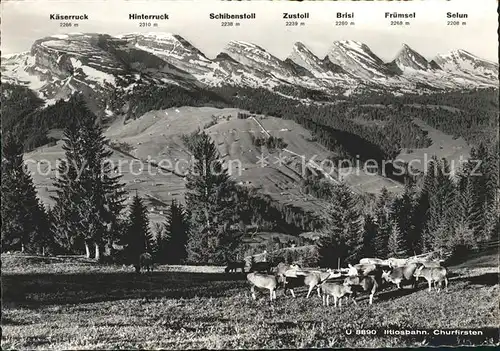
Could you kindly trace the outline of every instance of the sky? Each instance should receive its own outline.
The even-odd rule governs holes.
[[[324,57],[331,47],[333,41],[347,39],[360,41],[369,46],[373,52],[385,61],[393,60],[404,42],[429,60],[438,54],[457,49],[463,49],[488,60],[498,62],[497,13],[497,0],[489,0],[476,1],[466,0],[435,0],[404,2],[371,1],[339,2],[317,1],[313,2],[259,1],[224,2],[211,0],[157,1],[96,0],[62,1],[49,0],[13,1],[3,0],[1,4],[1,43],[2,55],[28,51],[35,40],[49,35],[76,32],[106,33],[113,35],[134,32],[167,32],[181,35],[209,57],[215,57],[230,40],[240,40],[255,43],[281,59],[285,59],[290,53],[294,43],[300,41],[319,57]],[[257,18],[253,20],[241,20],[241,27],[221,27],[221,20],[209,20],[209,14],[221,12],[236,13],[255,12]],[[90,20],[81,22],[78,28],[61,28],[58,21],[49,20],[50,13],[69,14],[88,14]],[[158,21],[159,27],[139,28],[138,21],[128,19],[129,13],[159,14],[167,12],[170,20]],[[385,18],[385,12],[416,13],[409,26],[390,26],[390,20]],[[286,27],[282,12],[309,12],[310,18],[302,21],[307,25],[296,27]],[[446,12],[468,13],[467,25],[453,26],[447,25]],[[335,26],[336,12],[355,12],[354,26]]]

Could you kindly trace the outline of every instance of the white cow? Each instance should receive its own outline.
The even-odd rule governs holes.
[[[259,273],[252,272],[252,273],[247,274],[247,280],[252,284],[251,289],[252,297],[255,301],[256,297],[255,292],[255,287],[262,289],[268,289],[270,292],[270,300],[276,299],[276,289],[278,285],[276,277],[272,275],[263,274]]]

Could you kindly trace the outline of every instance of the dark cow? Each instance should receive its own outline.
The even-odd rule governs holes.
[[[305,276],[289,277],[282,275],[280,276],[276,276],[278,277],[278,281],[284,288],[284,294],[286,295],[287,291],[290,291],[291,295],[295,298],[295,296],[294,289],[300,287],[305,286]]]
[[[290,265],[283,262],[280,262],[276,267],[276,275],[279,285],[283,287],[285,295],[286,295],[287,290],[290,290],[292,296],[295,297],[293,288],[300,287],[304,285],[304,276],[297,276],[297,270],[300,269],[300,266],[295,264]]]
[[[383,270],[382,277],[385,281],[390,282],[396,285],[400,290],[402,284],[411,284],[414,289],[416,286],[416,280],[414,274],[416,270],[421,264],[413,263],[403,266],[399,267],[395,267],[391,270]]]
[[[259,272],[263,273],[264,272],[268,274],[271,272],[272,267],[271,262],[254,262],[251,266],[249,272]]]
[[[237,269],[241,269],[241,273],[245,273],[245,262],[228,262],[226,267],[225,270],[226,273],[233,272],[237,273]]]
[[[369,299],[370,306],[373,302],[373,297],[375,293],[378,289],[379,285],[374,277],[369,275],[367,276],[350,276],[345,278],[344,283],[345,286],[350,286],[352,289],[352,293],[351,295],[354,302],[356,304],[355,299],[357,292],[370,292]]]
[[[141,254],[139,257],[138,263],[137,263],[133,266],[135,266],[136,273],[140,273],[142,267],[143,268],[150,272],[153,270],[153,261],[152,256],[151,254],[146,252],[146,253]]]

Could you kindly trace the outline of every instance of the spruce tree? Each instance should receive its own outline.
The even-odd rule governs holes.
[[[392,229],[391,226],[391,204],[390,195],[386,188],[383,188],[379,197],[376,204],[375,213],[375,218],[377,227],[377,231],[375,239],[375,256],[378,258],[387,258],[388,254],[388,240]]]
[[[158,253],[159,259],[162,262],[170,264],[181,264],[187,257],[186,247],[188,236],[188,216],[182,205],[174,200],[173,199],[168,213],[168,217],[164,227],[165,237],[158,243],[160,244]]]
[[[477,150],[471,150],[471,167],[474,173],[470,175],[472,183],[474,198],[471,219],[471,225],[474,231],[476,241],[489,240],[496,222],[497,215],[496,211],[498,182],[498,156],[495,148],[490,148],[485,144],[480,144]]]
[[[235,230],[232,226],[238,223],[238,219],[235,192],[235,184],[229,177],[227,170],[223,168],[222,163],[219,159],[218,151],[208,135],[204,132],[191,136],[190,150],[194,158],[194,162],[187,177],[186,205],[190,212],[190,228],[187,248],[189,261],[194,262],[221,263],[225,262],[228,256],[233,256],[241,242],[242,233]]]
[[[445,159],[440,160],[434,159],[436,166],[430,174],[428,178],[432,184],[428,193],[429,203],[427,218],[424,228],[424,246],[425,250],[432,251],[447,247],[453,243],[454,230],[459,213],[458,201],[459,195],[455,182],[451,179],[449,165]]]
[[[363,243],[363,239],[361,218],[355,196],[351,191],[348,186],[343,183],[336,186],[334,192],[334,197],[329,208],[329,215],[324,227],[324,232],[318,243],[318,253],[320,266],[327,267],[336,267],[340,258],[342,266],[346,263],[356,263],[362,254]]]
[[[154,258],[156,263],[163,264],[167,263],[168,258],[167,252],[169,236],[167,234],[167,222],[163,223],[155,222],[157,223],[153,223],[153,238],[155,250],[155,256]]]
[[[388,244],[387,253],[388,257],[406,257],[405,247],[405,243],[403,239],[402,234],[399,228],[398,222],[394,220],[390,222],[390,233],[388,239]]]
[[[431,220],[431,211],[437,212],[437,209],[432,210],[431,208],[434,195],[437,191],[436,175],[440,164],[434,156],[427,165],[423,179],[421,189],[416,198],[414,211],[411,219],[412,225],[412,230],[410,234],[413,244],[413,253],[418,254],[431,250],[432,241],[430,238],[434,232],[434,229],[439,226],[438,217],[434,216]]]
[[[412,216],[414,212],[415,202],[415,196],[413,184],[406,182],[403,194],[394,201],[392,208],[393,213],[401,234],[403,242],[402,245],[402,249],[406,255],[416,255],[419,237],[415,235],[414,226],[412,220]]]
[[[47,255],[59,253],[63,252],[55,239],[54,233],[53,233],[51,225],[53,216],[52,215],[52,210],[49,208],[46,209],[44,205],[40,202],[39,206],[44,215],[45,220],[41,222],[40,229],[41,227],[39,238],[38,236],[37,242],[39,246],[39,250],[41,254],[45,256]]]
[[[4,136],[2,146],[2,158],[1,171],[2,175],[1,190],[1,216],[2,222],[1,227],[1,236],[2,250],[15,250],[35,252],[45,251],[50,241],[50,233],[48,230],[48,220],[44,209],[37,197],[36,190],[31,176],[28,171],[23,159],[23,144],[15,137],[9,133]]]
[[[54,183],[55,190],[56,195],[52,197],[55,203],[52,213],[52,229],[59,244],[62,247],[68,252],[78,252],[78,246],[84,243],[86,251],[86,257],[90,259],[90,249],[85,236],[85,229],[80,224],[77,214],[76,204],[84,197],[83,189],[79,182],[79,171],[83,168],[82,164],[83,160],[79,155],[79,133],[77,123],[73,122],[64,130],[63,139],[64,143],[62,147],[65,153],[65,159],[58,160],[58,166]]]
[[[364,257],[373,257],[376,255],[376,251],[375,242],[377,234],[377,226],[372,215],[369,214],[365,216],[363,230],[363,247],[362,252]]]
[[[440,193],[439,182],[441,166],[441,162],[437,160],[434,156],[431,161],[431,166],[428,170],[424,178],[424,186],[423,191],[427,192],[429,201],[429,208],[427,214],[427,220],[424,224],[425,231],[433,235],[435,231],[439,226],[442,219],[442,203],[440,202],[441,198],[439,195]]]
[[[99,260],[101,251],[105,242],[115,237],[118,230],[118,219],[123,206],[125,194],[119,181],[121,175],[114,175],[109,158],[112,153],[106,146],[107,142],[102,133],[102,128],[97,124],[95,115],[87,108],[82,100],[75,100],[74,107],[79,115],[79,119],[72,119],[64,133],[64,143],[63,147],[66,159],[60,161],[56,178],[54,184],[56,188],[55,205],[53,209],[54,229],[59,239],[69,251],[77,252],[79,247],[85,246],[86,255],[90,258],[90,245],[94,245],[96,259]]]
[[[133,264],[137,267],[140,255],[145,252],[152,253],[153,245],[153,238],[149,226],[149,221],[147,209],[139,195],[136,193],[129,208],[128,223],[125,236],[123,242],[126,247],[126,260],[128,264]]]

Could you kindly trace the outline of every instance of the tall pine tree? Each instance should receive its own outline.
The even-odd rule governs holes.
[[[78,247],[85,246],[86,256],[90,258],[90,245],[94,246],[96,260],[99,260],[102,249],[105,243],[116,235],[118,219],[123,206],[125,194],[119,181],[122,175],[114,175],[114,170],[109,159],[112,153],[106,146],[107,142],[102,133],[102,129],[97,123],[95,115],[87,108],[82,98],[74,100],[74,107],[79,115],[79,119],[72,119],[64,133],[64,148],[66,159],[60,161],[56,178],[54,184],[56,188],[55,205],[53,209],[54,229],[60,241],[71,251],[78,251]]]
[[[470,167],[464,167],[458,175],[458,185],[457,183],[458,194],[456,203],[457,211],[457,217],[455,225],[455,230],[454,241],[456,245],[459,245],[466,249],[470,249],[475,247],[477,243],[474,236],[474,231],[472,228],[472,222],[474,206],[474,199],[473,182],[470,176]]]
[[[342,266],[346,263],[356,264],[363,252],[363,238],[361,218],[355,196],[346,184],[342,183],[335,187],[334,194],[329,210],[329,216],[325,224],[323,236],[319,239],[318,246],[319,264],[323,267],[337,267],[339,258]]]
[[[388,239],[388,246],[387,250],[388,254],[388,257],[393,257],[400,258],[398,257],[406,258],[407,256],[405,250],[405,243],[403,239],[402,234],[399,228],[397,221],[393,220],[390,223],[390,231]]]
[[[1,227],[1,242],[3,251],[10,250],[15,250],[35,252],[42,252],[52,243],[48,226],[48,219],[44,208],[37,197],[35,187],[23,159],[23,146],[21,142],[11,134],[7,133],[3,138],[1,172],[2,177],[1,188],[1,218],[2,222]]]
[[[190,212],[190,228],[187,249],[189,262],[223,263],[230,257],[234,255],[241,242],[242,234],[232,227],[238,223],[238,218],[235,194],[235,185],[222,165],[217,149],[208,135],[203,132],[191,136],[189,147],[194,158],[194,162],[187,177],[186,205]]]
[[[183,206],[174,200],[173,199],[168,214],[167,222],[164,225],[163,235],[156,238],[158,243],[158,262],[170,264],[182,264],[187,257],[186,248],[189,230],[188,215]]]
[[[498,168],[498,156],[495,147],[489,147],[485,144],[480,144],[478,148],[471,151],[470,174],[474,196],[472,213],[471,218],[471,224],[476,241],[488,240],[491,236],[497,219],[497,206]]]
[[[138,270],[139,260],[139,256],[144,252],[153,253],[153,238],[149,226],[149,221],[147,209],[139,195],[136,193],[130,205],[128,220],[128,224],[126,230],[125,237],[122,242],[126,247],[125,255],[127,264],[133,264]]]
[[[436,250],[448,247],[451,242],[454,234],[453,229],[455,225],[458,208],[456,204],[458,193],[454,182],[451,177],[450,168],[448,163],[445,159],[439,160],[433,157],[433,162],[435,166],[431,168],[426,176],[428,181],[428,190],[429,207],[427,215],[427,220],[424,226],[423,237],[423,246],[426,251]]]
[[[391,220],[392,213],[391,212],[391,200],[390,195],[387,189],[383,188],[379,197],[376,204],[375,213],[375,217],[377,228],[377,232],[375,240],[375,256],[378,258],[387,258],[388,254],[388,242],[391,231],[392,231]]]
[[[414,188],[412,183],[406,182],[403,194],[394,201],[392,208],[396,222],[401,233],[402,243],[402,249],[406,255],[415,255],[418,249],[418,245],[419,237],[415,235],[414,226],[412,220],[412,215],[414,211],[415,203],[415,195]]]
[[[375,242],[377,234],[377,226],[372,215],[369,214],[364,217],[363,236],[363,248],[362,253],[363,251],[362,257],[374,257],[376,254]]]

